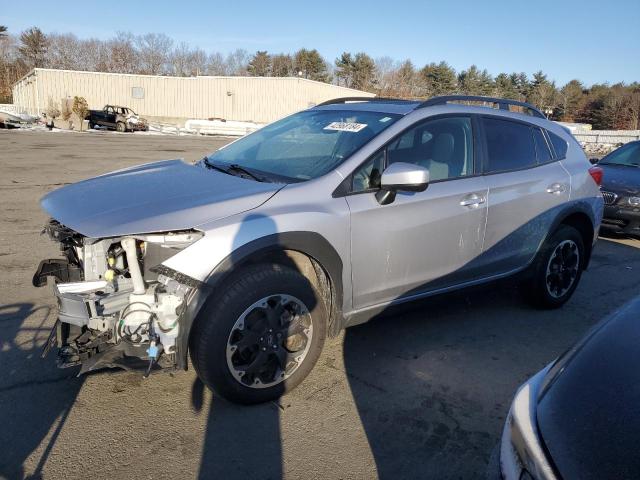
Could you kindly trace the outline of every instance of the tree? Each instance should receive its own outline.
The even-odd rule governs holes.
[[[304,48],[294,54],[294,68],[304,78],[324,82],[330,82],[330,77],[325,60],[322,57],[316,49],[308,50]]]
[[[272,76],[277,77],[286,77],[294,75],[294,68],[292,56],[288,54],[277,54],[271,56],[271,72]]]
[[[83,127],[84,119],[88,116],[89,110],[88,103],[84,97],[75,96],[73,100],[72,110],[75,115],[79,118],[80,124],[80,131],[83,131]]]
[[[272,61],[270,55],[265,51],[257,51],[249,62],[247,69],[248,74],[252,76],[262,77],[266,77],[270,75],[272,67]]]
[[[246,75],[249,61],[249,55],[247,51],[243,49],[237,49],[234,51],[227,55],[225,62],[226,67],[227,75]]]
[[[18,51],[23,61],[27,66],[29,68],[36,68],[44,66],[47,52],[48,44],[47,38],[41,30],[37,27],[33,27],[20,33],[20,46],[18,47]]]
[[[541,71],[534,73],[534,74],[527,98],[528,102],[531,103],[543,111],[552,110],[557,106],[557,90],[554,83],[549,81],[546,75]]]
[[[514,78],[506,73],[501,73],[496,76],[494,81],[496,94],[499,97],[504,98],[515,99],[515,100],[519,99],[519,93],[516,86],[514,82]]]
[[[510,76],[511,83],[514,85],[515,91],[517,95],[516,99],[520,101],[525,101],[529,92],[530,84],[527,75],[523,72],[518,73],[512,73]]]
[[[474,64],[469,69],[461,72],[458,76],[458,83],[460,91],[465,94],[472,95],[492,95],[494,88],[493,80],[490,74],[485,70],[480,71]]]
[[[374,86],[376,78],[376,66],[374,61],[370,56],[363,52],[358,53],[352,57],[351,53],[345,52],[335,60],[336,71],[335,74],[338,80],[338,85],[342,79],[346,87],[364,90],[372,90]]]
[[[135,38],[131,33],[125,32],[118,32],[115,37],[110,40],[106,43],[107,59],[107,64],[105,68],[107,71],[115,73],[137,73],[141,71],[138,59],[138,53],[134,45]]]
[[[138,61],[139,59],[141,73],[156,75],[162,74],[166,72],[169,55],[173,45],[173,40],[164,34],[153,33],[149,33],[135,38]]]
[[[193,49],[183,42],[174,49],[170,56],[170,61],[174,75],[183,77],[188,76],[196,76],[206,72],[207,68],[207,55],[203,50],[197,49]]]
[[[207,61],[206,70],[208,75],[219,76],[227,74],[226,69],[226,64],[224,58],[221,53],[217,52],[209,54]]]
[[[0,25],[0,37],[6,37],[7,35],[8,28],[6,26],[2,25]]]
[[[347,52],[343,52],[341,56],[334,61],[336,67],[335,74],[339,86],[341,79],[346,87],[350,87],[351,80],[353,75],[353,64],[354,62],[351,53]]]
[[[80,70],[84,69],[79,63],[80,40],[75,35],[71,34],[52,34],[48,36],[47,65],[50,68],[70,70]]]
[[[363,52],[360,52],[355,55],[353,63],[353,70],[351,88],[359,89],[361,90],[370,91],[374,88],[375,82],[376,66],[374,61],[370,56]]]
[[[50,97],[48,101],[48,106],[46,111],[47,117],[51,119],[52,121],[54,120],[61,115],[61,112],[57,105],[57,103],[53,101],[54,100]]]
[[[451,94],[455,93],[457,89],[456,74],[454,69],[442,60],[439,64],[433,63],[426,65],[420,72],[425,84],[428,95],[437,96]]]
[[[72,108],[72,104],[71,100],[68,96],[67,98],[61,100],[61,116],[64,121],[68,122],[70,128],[71,124],[70,120],[73,113]]]
[[[575,117],[584,99],[583,90],[584,92],[584,87],[580,81],[573,79],[564,86],[562,88],[559,93],[560,102],[559,115],[562,121],[572,122],[575,121]]]

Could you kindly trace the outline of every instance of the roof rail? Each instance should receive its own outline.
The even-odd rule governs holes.
[[[407,103],[417,103],[414,101],[403,99],[383,97],[343,97],[332,99],[318,104],[315,106],[320,106],[352,102],[374,101],[379,102],[390,102],[398,103],[396,102]]]
[[[470,101],[490,103],[498,105],[499,109],[509,111],[509,105],[524,107],[523,108],[530,111],[533,116],[535,116],[546,119],[546,117],[539,109],[528,103],[509,99],[490,97],[467,95],[450,95],[448,96],[442,96],[434,97],[421,103],[417,108],[421,108],[446,104],[450,102],[461,101]]]

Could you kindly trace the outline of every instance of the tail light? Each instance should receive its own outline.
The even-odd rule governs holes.
[[[589,173],[597,185],[600,186],[602,182],[603,176],[603,169],[597,166],[593,166],[589,168]]]

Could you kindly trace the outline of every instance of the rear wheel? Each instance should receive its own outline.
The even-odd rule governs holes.
[[[582,268],[585,256],[585,250],[581,234],[573,227],[566,225],[562,225],[549,237],[539,252],[533,264],[530,279],[523,284],[525,295],[534,306],[541,308],[556,308],[561,306],[571,297],[578,285],[582,272]]]
[[[276,399],[299,384],[313,368],[321,352],[324,343],[326,328],[326,312],[319,294],[308,279],[295,270],[277,265],[266,264],[249,267],[230,280],[229,285],[225,291],[208,301],[198,319],[190,340],[190,349],[192,361],[201,380],[215,392],[233,402],[251,404]]]

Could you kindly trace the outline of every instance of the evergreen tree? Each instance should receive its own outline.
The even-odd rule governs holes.
[[[575,121],[576,114],[579,110],[584,99],[583,90],[584,92],[584,87],[580,81],[573,79],[564,86],[562,88],[559,93],[560,99],[559,111],[558,113],[561,120],[571,122]]]
[[[257,51],[249,62],[247,69],[249,75],[252,76],[265,77],[270,75],[272,66],[272,60],[267,51]]]
[[[327,65],[325,61],[316,49],[310,50],[304,48],[295,53],[294,58],[294,66],[296,71],[304,78],[317,81],[326,82],[330,82],[330,76],[327,70]]]
[[[425,83],[425,87],[429,95],[436,96],[452,94],[456,92],[457,88],[456,74],[454,69],[445,62],[443,61],[438,64],[432,63],[425,66],[420,73]]]
[[[48,46],[47,38],[41,30],[37,27],[33,27],[22,32],[20,36],[20,44],[18,48],[18,52],[25,65],[29,68],[34,68],[43,67],[45,63]]]

